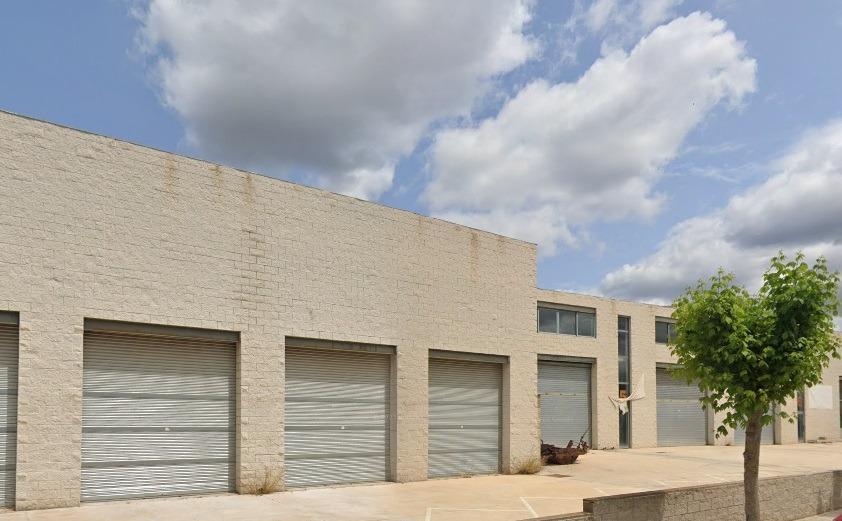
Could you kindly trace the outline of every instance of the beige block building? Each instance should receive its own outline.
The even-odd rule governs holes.
[[[557,444],[583,435],[597,448],[731,442],[713,437],[714,421],[694,402],[699,391],[671,380],[664,368],[673,362],[663,340],[669,329],[670,308],[536,288],[536,245],[396,209],[6,113],[0,112],[0,388],[5,397],[1,501],[20,510],[69,506],[85,501],[236,490],[245,493],[266,489],[368,481],[412,481],[441,476],[514,471],[519,464],[538,455],[541,438]],[[825,377],[825,388],[807,395],[803,440],[840,440],[840,364],[835,362]],[[797,443],[795,425],[775,425],[775,443]],[[621,415],[614,400],[622,392],[632,392],[631,413]]]

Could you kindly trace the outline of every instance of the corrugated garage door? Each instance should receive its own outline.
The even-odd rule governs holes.
[[[429,421],[428,476],[439,477],[497,473],[500,469],[501,451],[502,376],[502,364],[487,362],[431,358],[429,365]]]
[[[0,313],[0,395],[3,399],[0,408],[0,458],[0,506],[13,507],[15,500],[16,448],[17,387],[18,377],[18,347],[19,343],[17,317],[6,313]]]
[[[541,436],[542,442],[564,447],[571,440],[577,443],[583,434],[590,445],[591,439],[591,364],[544,361],[540,361],[538,367],[538,387],[540,402]]]
[[[235,381],[236,343],[209,339],[86,330],[84,338],[82,474],[82,501],[232,491],[234,487],[235,433]]]
[[[673,379],[665,368],[657,368],[656,377],[658,446],[677,446],[706,445],[706,432],[707,428],[706,413],[699,401],[701,394],[697,386],[687,384],[680,380]]]
[[[761,444],[774,444],[774,424],[770,424],[762,427],[761,438]],[[734,445],[745,445],[745,428],[738,428],[734,430]]]
[[[383,354],[349,351],[287,347],[285,358],[286,373],[285,392],[285,486],[294,487],[387,480],[389,476],[390,389],[391,356]]]

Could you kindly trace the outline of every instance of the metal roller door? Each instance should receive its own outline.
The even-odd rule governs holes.
[[[761,444],[774,444],[774,424],[770,424],[762,427],[761,438]],[[746,433],[744,428],[739,428],[739,427],[734,430],[734,445],[745,445],[745,437]]]
[[[541,361],[538,366],[538,386],[540,402],[541,438],[544,442],[564,447],[572,439],[576,444],[584,433],[586,442],[591,443],[591,364]]]
[[[496,473],[500,471],[501,451],[502,378],[502,364],[496,363],[431,358],[429,365],[429,422],[428,477],[440,477]]]
[[[13,507],[15,502],[16,448],[17,387],[18,377],[18,325],[10,320],[0,323],[0,395],[3,399],[0,403],[0,420],[3,424],[0,428],[0,486],[0,506]]]
[[[235,379],[236,343],[199,338],[158,336],[87,330],[84,336],[83,383],[82,501],[233,491],[234,485],[235,437]]]
[[[666,369],[657,367],[656,378],[657,408],[657,429],[659,446],[679,446],[706,445],[707,437],[707,415],[699,401],[701,394],[697,386],[687,384],[681,380],[673,379]]]
[[[349,351],[287,347],[285,358],[285,486],[294,487],[376,481],[385,481],[389,478],[390,388],[391,356],[383,354]]]

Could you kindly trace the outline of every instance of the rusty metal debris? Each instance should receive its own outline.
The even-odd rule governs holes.
[[[574,446],[574,441],[570,439],[566,447],[560,447],[550,444],[541,443],[541,454],[542,458],[547,464],[564,465],[575,463],[579,456],[587,453],[589,448],[588,444],[584,439],[587,432],[585,432],[580,439],[578,445]]]

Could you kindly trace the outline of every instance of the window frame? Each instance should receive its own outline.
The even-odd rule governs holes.
[[[626,385],[627,389],[627,392],[630,392],[631,386],[631,362],[630,364],[631,354],[630,352],[631,348],[631,317],[624,315],[618,315],[618,343],[620,334],[625,334],[625,355],[619,355],[619,345],[618,348],[618,385]],[[625,381],[621,381],[619,377],[619,363],[625,363],[627,373]],[[624,330],[619,327],[619,320],[625,320],[626,326]]]
[[[618,343],[618,397],[624,389],[628,396],[631,392],[631,317],[626,315],[618,315],[617,325]],[[620,448],[628,448],[632,447],[632,425],[631,421],[632,407],[632,402],[627,402],[627,412],[618,411],[619,431],[619,436],[618,440]],[[625,353],[621,356],[619,345],[621,335],[624,335],[625,341],[624,349]],[[626,381],[620,380],[623,366],[626,372]],[[623,440],[623,430],[626,436],[625,440]],[[625,327],[620,327],[623,320]]]
[[[559,325],[560,318],[558,313],[556,309],[548,308],[542,308],[540,305],[537,310],[536,318],[537,320],[537,331],[540,333],[559,334],[560,324]],[[554,313],[555,331],[548,331],[541,329],[541,315],[542,311],[553,311]]]
[[[557,318],[557,334],[562,334],[572,336],[579,336],[579,314],[577,311],[562,309],[555,309],[556,314]],[[562,323],[563,325],[562,316],[563,312],[565,314],[572,314],[573,316],[572,326],[574,331],[573,333],[562,330]]]
[[[674,340],[676,336],[675,330],[676,320],[663,317],[655,317],[655,343],[661,345],[668,345]],[[667,325],[667,340],[668,341],[664,342],[658,340],[657,324],[662,323]]]
[[[588,337],[592,338],[596,338],[597,327],[596,326],[596,311],[594,310],[593,312],[577,311],[576,314],[576,336]],[[592,322],[593,334],[588,335],[580,333],[581,328],[580,325],[580,316],[584,314],[591,315],[592,317]]]
[[[538,303],[536,313],[536,329],[538,333],[554,334],[572,336],[587,338],[597,338],[597,314],[596,309],[590,308],[582,308],[573,306],[557,305],[546,303]],[[544,331],[540,329],[540,315],[542,310],[554,311],[556,318],[556,331]],[[569,312],[574,313],[575,323],[575,333],[561,332],[561,312]],[[592,315],[593,319],[593,334],[584,334],[580,333],[580,314],[585,314]]]

